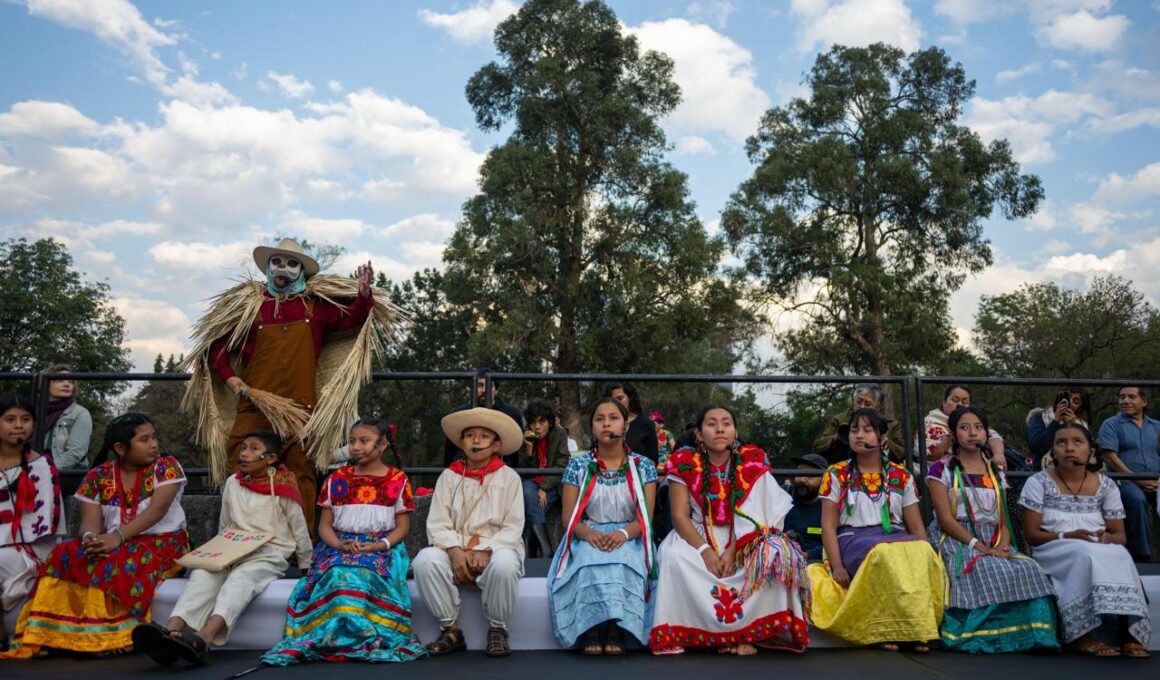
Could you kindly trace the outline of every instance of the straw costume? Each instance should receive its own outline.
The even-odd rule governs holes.
[[[390,303],[386,291],[370,288],[360,295],[360,283],[354,279],[318,273],[320,267],[295,241],[286,238],[276,248],[259,247],[254,250],[255,263],[267,274],[267,281],[246,280],[211,299],[210,309],[194,328],[195,347],[182,367],[192,373],[182,404],[183,410],[195,410],[198,417],[198,443],[208,448],[215,482],[222,485],[235,465],[243,434],[258,429],[272,429],[284,439],[286,465],[297,479],[308,526],[313,527],[317,470],[325,469],[342,442],[347,424],[356,417],[359,388],[370,380],[372,360],[399,326],[401,311]],[[285,268],[287,262],[297,265],[297,278],[282,288],[275,286],[276,263]],[[232,377],[240,377],[247,386],[235,394],[226,384]]]

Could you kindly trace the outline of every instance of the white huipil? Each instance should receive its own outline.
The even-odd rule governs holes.
[[[26,598],[35,582],[39,566],[46,559],[61,536],[66,533],[65,520],[59,489],[55,483],[56,473],[48,457],[40,456],[28,464],[28,472],[35,486],[37,506],[25,512],[18,527],[13,521],[0,523],[0,613],[11,610]],[[19,465],[0,471],[0,517],[14,515],[16,486],[22,470]]]
[[[302,507],[293,499],[254,491],[242,486],[236,476],[231,476],[223,487],[219,531],[231,529],[274,534],[273,539],[228,569],[216,573],[198,569],[193,570],[171,616],[178,617],[195,630],[200,630],[215,613],[225,619],[226,627],[214,640],[215,645],[224,645],[235,622],[251,601],[272,582],[286,573],[289,557],[296,554],[299,567],[306,568],[311,564],[312,546]]]
[[[514,607],[519,581],[523,574],[524,546],[523,540],[524,514],[522,487],[519,475],[505,465],[486,475],[482,481],[466,477],[451,469],[445,470],[437,481],[428,516],[427,531],[430,546],[420,551],[412,563],[417,588],[423,601],[444,629],[458,620],[460,607],[459,587],[454,583],[448,549],[455,547],[491,552],[489,564],[475,582],[481,588],[484,613],[492,627],[505,629]]]

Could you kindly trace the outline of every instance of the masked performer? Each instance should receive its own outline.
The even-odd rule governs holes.
[[[276,247],[255,247],[253,260],[266,275],[266,282],[244,281],[214,298],[207,313],[193,330],[197,344],[185,366],[192,374],[183,402],[183,409],[197,408],[199,443],[208,447],[215,481],[222,484],[236,464],[244,433],[260,429],[272,429],[286,441],[285,464],[297,478],[308,526],[313,527],[317,469],[325,469],[333,452],[341,446],[347,424],[356,418],[358,389],[370,379],[371,358],[382,348],[382,337],[393,329],[399,315],[384,291],[372,291],[373,271],[370,263],[358,267],[357,280],[319,273],[319,266],[295,240],[285,239]]]

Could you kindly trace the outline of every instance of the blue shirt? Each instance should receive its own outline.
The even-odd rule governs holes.
[[[1138,426],[1134,420],[1122,412],[1105,420],[1100,428],[1098,436],[1098,445],[1101,450],[1114,452],[1127,467],[1135,472],[1150,472],[1160,473],[1160,421],[1145,415],[1143,427]]]

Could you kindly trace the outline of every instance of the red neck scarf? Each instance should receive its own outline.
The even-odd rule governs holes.
[[[267,468],[267,472],[247,475],[239,470],[235,475],[241,486],[257,493],[267,495],[271,493],[271,483],[273,487],[273,492],[275,496],[292,499],[301,506],[303,503],[296,477],[284,464],[274,470],[272,476],[268,471],[272,468]]]
[[[460,459],[452,462],[448,469],[470,479],[477,479],[482,486],[486,476],[506,465],[500,456],[493,456],[485,467],[478,469],[473,469],[467,466],[466,459]]]

